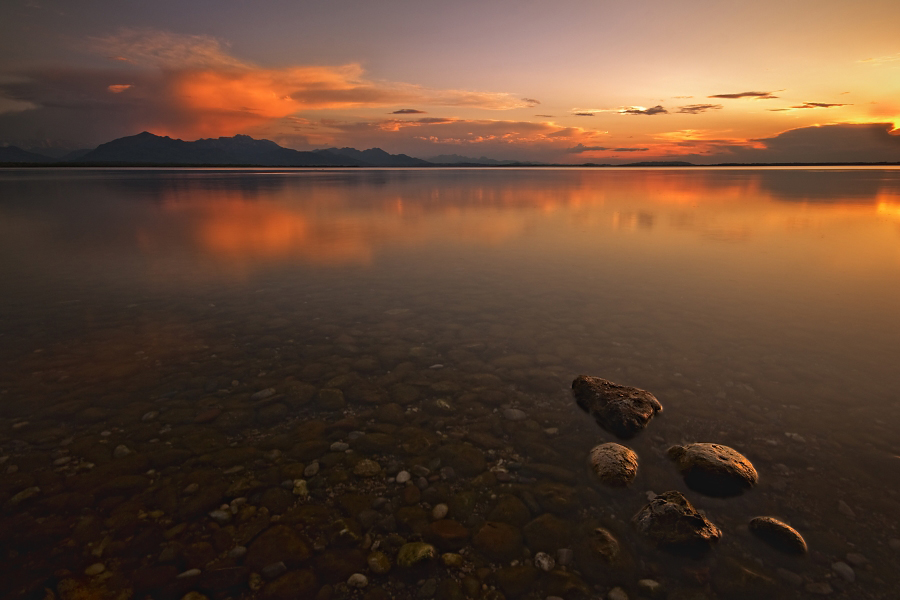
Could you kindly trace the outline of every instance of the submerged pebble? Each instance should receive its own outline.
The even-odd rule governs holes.
[[[807,550],[807,544],[799,532],[785,523],[772,517],[756,517],[751,520],[749,524],[750,531],[768,544],[779,550],[791,554],[805,554]]]

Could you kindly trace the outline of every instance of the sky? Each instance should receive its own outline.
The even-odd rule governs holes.
[[[754,2],[711,0],[565,0],[349,1],[214,0],[100,1],[4,0],[0,5],[0,144],[57,154],[145,131],[187,140],[244,134],[300,150],[332,147],[379,148],[423,158],[446,155],[575,164],[681,160],[698,163],[749,162],[900,161],[900,2],[893,0],[758,0]]]

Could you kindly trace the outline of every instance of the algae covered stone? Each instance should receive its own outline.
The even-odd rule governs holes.
[[[397,560],[398,566],[407,568],[435,559],[438,555],[437,551],[433,545],[421,542],[412,542],[402,545],[398,553]]]
[[[721,497],[735,496],[755,486],[758,480],[758,474],[750,461],[736,450],[724,445],[708,443],[693,443],[682,446],[673,446],[667,450],[667,456],[674,461],[689,487],[694,490],[710,496]]]
[[[641,389],[617,384],[602,378],[582,375],[576,378],[572,384],[573,394],[578,405],[592,416],[601,427],[623,439],[629,439],[645,428],[655,414],[662,411],[662,406],[653,394]]]

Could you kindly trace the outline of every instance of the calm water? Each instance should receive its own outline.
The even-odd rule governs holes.
[[[640,579],[654,579],[673,598],[816,597],[897,598],[900,557],[900,395],[900,169],[456,170],[296,171],[174,170],[6,170],[0,174],[0,580],[4,597],[179,598],[194,590],[210,598],[396,598],[604,597],[616,585],[638,598]],[[639,476],[627,490],[602,487],[586,470],[588,450],[612,438],[574,405],[568,386],[581,373],[651,390],[666,408],[630,445],[640,456]],[[635,534],[629,521],[653,493],[679,489],[725,533],[711,553],[697,560],[657,550]],[[670,444],[722,442],[747,455],[761,475],[757,488],[737,498],[710,499],[688,489],[664,454]],[[758,515],[778,516],[803,533],[811,552],[802,559],[780,554],[749,534],[746,522]],[[463,557],[449,567],[439,558],[408,569],[395,564],[402,543],[424,540]],[[618,538],[620,553],[610,564],[591,551],[584,538],[598,526]],[[533,568],[534,553],[573,549],[573,561],[548,573]],[[511,524],[493,546],[478,535],[487,521]],[[366,562],[375,550],[393,565],[388,575]],[[447,523],[434,525],[433,507],[448,505]],[[354,572],[367,576],[364,590],[345,585]],[[505,418],[510,407],[526,412],[524,421]],[[396,483],[399,471],[412,471],[411,484]]]

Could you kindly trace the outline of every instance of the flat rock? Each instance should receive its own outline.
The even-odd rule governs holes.
[[[303,570],[292,571],[283,575],[274,581],[268,584],[262,591],[261,597],[267,600],[292,600],[298,598],[305,598],[314,597],[318,588],[318,584],[315,573],[310,569],[301,569]]]
[[[508,561],[521,556],[523,545],[523,537],[518,529],[508,524],[499,522],[486,522],[473,538],[473,545],[490,559],[498,561]]]
[[[465,477],[472,477],[484,472],[487,466],[483,453],[475,447],[464,444],[455,443],[442,446],[437,453],[443,464],[450,466],[459,474]]]
[[[651,393],[641,389],[617,384],[602,378],[582,375],[576,378],[572,384],[573,394],[578,405],[592,416],[601,427],[623,439],[632,438],[646,426],[655,414],[662,411],[662,405]]]
[[[769,545],[785,553],[801,555],[807,553],[807,545],[800,533],[785,523],[772,517],[754,517],[749,524],[750,531]]]
[[[614,443],[605,443],[595,447],[590,451],[588,461],[589,467],[602,483],[614,487],[625,487],[633,481],[636,475],[638,467],[638,459],[636,453],[624,446]]]
[[[750,461],[740,453],[727,446],[709,443],[695,443],[682,446],[673,446],[667,450],[667,456],[674,461],[689,487],[694,490],[707,495],[717,497],[726,497],[738,495],[755,486],[758,480],[758,474]]]
[[[633,517],[632,522],[640,533],[661,547],[678,548],[702,551],[709,543],[717,541],[721,536],[721,531],[695,509],[679,491],[667,491],[657,496]]]
[[[312,557],[312,551],[308,544],[290,527],[282,525],[278,525],[269,529],[261,535],[249,546],[245,564],[255,570],[260,570],[269,565],[279,562],[283,562],[290,568],[295,568]]]

